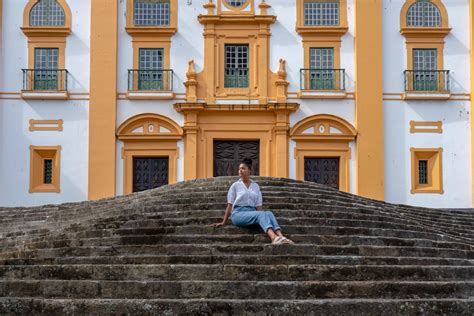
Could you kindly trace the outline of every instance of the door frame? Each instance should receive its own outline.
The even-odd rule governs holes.
[[[213,148],[212,149],[212,160],[213,164],[212,165],[213,170],[212,168],[213,178],[214,176],[215,178],[214,173],[215,147],[215,143],[216,141],[227,142],[258,142],[258,165],[259,173],[259,177],[261,173],[261,162],[260,164],[261,158],[261,152],[260,154],[261,148],[260,143],[260,139],[248,139],[244,140],[228,139],[218,139],[214,138],[212,144]],[[254,174],[253,173],[253,169],[252,171],[252,175],[256,175]]]
[[[134,169],[135,171],[134,162],[135,158],[141,159],[140,158],[144,159],[149,158],[166,158],[168,161],[168,168],[167,177],[168,183],[166,184],[170,184],[170,156],[163,156],[165,155],[157,156],[148,156],[134,155],[131,157],[132,167],[132,177],[131,175],[132,183],[132,192],[142,192],[140,191],[133,191],[134,183]]]

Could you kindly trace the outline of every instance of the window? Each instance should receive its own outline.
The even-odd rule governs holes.
[[[65,13],[62,7],[58,4],[56,0],[41,0],[30,10],[30,26],[65,26]]]
[[[413,49],[413,89],[416,91],[434,91],[438,90],[438,83],[437,60],[437,49]]]
[[[248,53],[249,47],[248,45],[225,45],[225,73],[224,84],[225,88],[249,88],[248,77],[248,71],[249,57]]]
[[[411,193],[438,193],[443,194],[442,171],[442,148],[411,148],[412,172],[411,179],[412,177],[412,184]]]
[[[408,11],[407,16],[407,26],[416,27],[441,27],[441,15],[439,9],[433,4],[427,0],[420,0],[411,6]]]
[[[421,184],[428,184],[428,160],[419,160],[418,163],[418,183]]]
[[[225,2],[229,5],[233,7],[240,7],[244,5],[247,1],[248,0],[225,0]]]
[[[40,192],[53,192],[60,193],[60,154],[61,146],[48,147],[30,146],[30,186],[29,193]]]
[[[58,90],[58,63],[59,49],[55,48],[35,48],[34,75],[34,90]]]
[[[310,48],[310,90],[330,90],[334,89],[335,84],[334,79],[334,48]]]
[[[134,24],[137,26],[166,26],[170,25],[170,0],[134,0]]]
[[[304,26],[339,26],[339,0],[304,0]]]
[[[163,75],[163,58],[164,50],[160,48],[140,48],[139,51],[139,73],[138,90],[162,90],[164,86]]]

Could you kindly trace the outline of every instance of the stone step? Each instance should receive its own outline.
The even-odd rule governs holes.
[[[70,314],[85,315],[271,315],[345,315],[349,316],[362,315],[471,315],[474,308],[474,299],[414,299],[410,300],[402,299],[323,299],[291,300],[271,299],[267,300],[257,299],[248,300],[222,299],[86,299],[46,299],[10,297],[0,299],[0,314],[11,314],[60,315]]]
[[[178,298],[185,299],[210,298],[231,299],[285,299],[289,300],[306,299],[326,299],[345,298],[349,299],[366,298],[414,299],[425,298],[429,299],[438,298],[453,298],[470,299],[474,294],[474,281],[451,281],[447,282],[435,281],[306,281],[201,281],[194,280],[178,281],[120,281],[68,280],[0,280],[0,292],[5,297],[75,298],[146,299],[152,299],[156,298],[167,299]]]
[[[67,247],[45,249],[5,252],[0,254],[0,260],[23,258],[45,258],[71,256],[69,257],[86,256],[103,256],[152,255],[158,254],[177,255],[206,255],[239,254],[284,255],[321,255],[358,256],[425,257],[454,258],[467,259],[474,259],[474,252],[470,251],[453,249],[446,249],[423,247],[398,247],[376,246],[339,246],[335,245],[327,246],[323,246],[308,244],[282,245],[260,244],[244,244],[240,243],[234,244],[182,244],[162,245],[150,243],[148,244],[118,245],[102,246]]]
[[[394,246],[417,247],[424,247],[473,251],[474,247],[470,245],[460,243],[435,241],[426,239],[403,238],[371,236],[343,235],[309,235],[293,234],[288,236],[296,243],[309,243],[319,245],[353,245]],[[24,248],[31,249],[60,248],[58,247],[90,245],[89,246],[120,244],[124,243],[129,244],[134,240],[142,241],[144,236],[150,235],[128,236],[124,239],[115,235],[115,230],[108,230],[100,230],[81,232],[73,236],[70,236],[59,239],[49,239],[39,240],[23,245]],[[264,244],[269,242],[269,238],[265,235],[260,233],[254,234],[248,234],[206,235],[173,235],[167,234],[151,235],[158,237],[154,239],[154,244],[198,244],[247,243]],[[4,244],[3,250],[16,247],[16,243]],[[149,240],[146,236],[144,240]]]
[[[50,257],[23,259],[14,259],[0,260],[0,265],[10,266],[19,265],[38,265],[91,264],[199,264],[242,264],[253,265],[294,264],[300,265],[307,264],[330,265],[400,265],[410,266],[427,265],[450,266],[474,266],[474,260],[454,258],[424,257],[401,257],[379,256],[338,256],[310,255],[295,255],[281,254],[275,255],[253,254],[240,254],[186,255],[129,255],[103,256],[71,257]]]
[[[459,281],[474,280],[474,266],[407,266],[377,265],[358,266],[336,265],[284,265],[280,264],[270,265],[207,264],[197,264],[123,265],[117,264],[105,265],[80,264],[82,265],[0,266],[0,280],[18,280],[22,279],[41,280],[132,280],[136,281],[207,280],[252,281],[380,281]]]

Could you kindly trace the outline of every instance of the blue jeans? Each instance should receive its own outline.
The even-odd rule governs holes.
[[[231,216],[231,220],[234,225],[239,226],[246,226],[258,224],[264,230],[265,234],[270,227],[275,231],[280,230],[280,226],[279,226],[275,217],[271,211],[257,211],[255,207],[245,206],[235,206],[232,212]]]

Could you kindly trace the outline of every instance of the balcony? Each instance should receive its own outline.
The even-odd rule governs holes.
[[[247,68],[225,68],[224,85],[225,88],[249,88],[249,69]]]
[[[68,82],[68,71],[64,69],[22,69],[23,75],[23,88],[21,91],[22,98],[27,99],[68,99],[68,94],[67,88]]]
[[[300,90],[298,93],[298,98],[343,98],[346,96],[345,85],[345,69],[300,69]]]
[[[141,70],[131,69],[133,70],[128,70],[128,88],[127,97],[130,99],[173,99],[175,96],[173,92],[173,78],[174,74],[172,69]]]
[[[404,86],[405,88],[404,99],[448,99],[450,96],[450,85],[449,70],[404,70]]]

